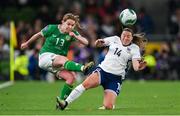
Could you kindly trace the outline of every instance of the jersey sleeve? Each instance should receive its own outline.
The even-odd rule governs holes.
[[[140,52],[140,48],[136,45],[134,45],[133,44],[131,53],[132,55],[132,59],[142,58],[141,57]]]
[[[41,33],[45,38],[49,36],[49,34],[50,36],[53,30],[53,25],[48,25],[42,29],[41,32]]]
[[[80,35],[78,31],[74,30],[73,29],[74,34],[78,36],[79,35]],[[76,41],[76,38],[72,38],[71,41]]]
[[[104,44],[105,46],[109,46],[116,41],[117,38],[118,40],[117,36],[110,36],[112,37],[108,37],[104,38],[105,43]]]

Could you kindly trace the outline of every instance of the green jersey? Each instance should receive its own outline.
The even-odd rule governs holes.
[[[58,30],[58,25],[47,25],[46,27],[41,30],[42,35],[45,37],[45,42],[42,47],[40,51],[40,54],[47,52],[55,53],[56,54],[60,55],[67,56],[68,51],[69,47],[72,44],[70,43],[76,40],[76,39],[70,36],[69,35],[68,33],[64,33],[60,32],[59,28]],[[79,35],[79,33],[75,30],[72,31],[77,35]]]

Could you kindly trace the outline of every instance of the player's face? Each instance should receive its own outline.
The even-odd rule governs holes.
[[[71,19],[68,19],[64,22],[62,22],[62,28],[63,28],[65,32],[69,33],[70,32],[74,29],[75,25],[75,21]]]
[[[128,31],[123,31],[121,35],[121,40],[123,45],[129,45],[131,42],[133,38],[132,35],[132,33]]]

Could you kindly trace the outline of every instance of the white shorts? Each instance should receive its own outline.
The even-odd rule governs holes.
[[[52,66],[53,61],[57,55],[53,53],[47,52],[45,53],[43,53],[39,55],[39,67],[45,70],[55,74],[59,71],[63,69],[63,67],[55,68]]]

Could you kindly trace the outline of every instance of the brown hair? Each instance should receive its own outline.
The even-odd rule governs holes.
[[[145,38],[145,33],[140,33],[136,34],[133,34],[133,38],[132,42],[140,47],[140,49],[144,50],[148,41],[147,42],[147,38]]]
[[[140,49],[144,50],[146,45],[148,41],[147,42],[147,38],[145,38],[145,33],[140,33],[134,34],[133,30],[129,28],[124,28],[123,31],[127,31],[132,33],[133,38],[132,43],[133,43],[139,46],[140,48]]]
[[[124,28],[123,31],[127,31],[132,33],[132,36],[134,34],[133,30],[129,28]]]
[[[63,20],[64,22],[69,19],[71,19],[75,21],[75,28],[76,26],[81,29],[82,29],[82,28],[79,22],[80,20],[79,21],[79,16],[77,15],[75,15],[71,13],[68,13],[64,15]]]

